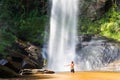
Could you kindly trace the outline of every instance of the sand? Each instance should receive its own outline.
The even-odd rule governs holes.
[[[34,74],[21,77],[23,78],[18,78],[4,79],[0,79],[1,80],[120,80],[120,72],[77,72],[73,73],[67,72],[60,72],[62,73],[48,74],[40,74],[42,73]]]

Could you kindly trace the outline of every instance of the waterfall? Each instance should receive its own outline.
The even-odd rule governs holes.
[[[68,71],[70,67],[64,66],[70,63],[72,61],[74,61],[75,53],[76,38],[77,34],[76,36],[77,31],[76,33],[77,27],[77,18],[78,4],[78,0],[52,0],[52,4],[50,20],[50,34],[49,38],[48,55],[48,69],[56,71]]]

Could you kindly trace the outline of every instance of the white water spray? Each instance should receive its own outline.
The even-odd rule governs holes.
[[[76,38],[77,20],[78,3],[78,0],[52,0],[52,5],[50,21],[50,36],[49,40],[48,55],[48,69],[56,71],[68,71],[70,67],[64,66],[70,63],[72,61],[74,61],[75,53]]]

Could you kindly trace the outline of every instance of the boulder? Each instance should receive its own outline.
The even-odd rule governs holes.
[[[8,67],[9,68],[18,73],[19,71],[22,67],[21,68],[22,64],[23,57],[18,54],[20,53],[15,54],[17,53],[11,53],[13,54],[9,54],[6,58],[8,62],[8,64],[7,62],[4,66]]]
[[[24,52],[26,52],[27,54],[26,57],[23,59],[23,64],[22,65],[23,68],[42,68],[43,67],[43,57],[41,53],[41,49],[38,47],[29,42],[25,42],[21,40],[16,41],[17,44],[19,47],[22,48],[22,50],[24,50]],[[31,64],[32,64],[32,65]],[[31,66],[30,65],[31,65]],[[29,66],[29,67],[28,66]]]
[[[18,74],[9,68],[5,66],[1,65],[0,66],[0,78],[6,78],[10,77],[8,78],[20,76]]]
[[[38,68],[39,64],[37,63],[38,62],[30,58],[32,57],[28,56],[27,56],[19,52],[13,51],[8,51],[12,54],[10,54],[6,57],[6,61],[7,61],[5,64],[5,60],[1,59],[3,60],[0,61],[2,66],[3,63],[4,65],[5,66],[11,69],[17,73],[19,73],[20,70],[25,68],[25,69],[29,68],[28,69],[34,68]]]
[[[52,74],[56,72],[49,70],[44,70],[44,73],[48,74]]]

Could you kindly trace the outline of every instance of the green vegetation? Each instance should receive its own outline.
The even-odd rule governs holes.
[[[115,10],[113,7],[107,14],[108,17],[103,19],[103,20],[107,21],[105,22],[101,20],[101,22],[104,22],[100,25],[101,31],[101,33],[100,34],[107,37],[115,39],[119,41],[120,41],[120,12]]]
[[[42,2],[39,0],[34,0],[36,1],[32,0],[0,0],[0,54],[2,54],[6,55],[5,53],[5,49],[9,47],[9,48],[12,47],[16,40],[19,39],[24,41],[28,41],[32,43],[36,43],[40,45],[41,44],[43,43],[44,29],[46,24],[48,20],[48,17],[46,13],[47,13],[46,10],[46,0]]]
[[[83,19],[80,18],[79,22],[79,26],[80,26],[78,30],[79,30],[78,33],[78,34],[82,34],[80,33],[85,34],[98,34],[100,32],[100,28],[99,25],[100,25],[99,21],[93,21],[88,18],[83,17],[85,18]]]
[[[97,34],[108,37],[109,38],[116,39],[114,40],[120,41],[120,12],[116,5],[114,4],[113,3],[113,7],[110,8],[108,12],[105,12],[107,13],[98,20],[93,21],[88,18],[80,19],[79,23],[80,22],[81,23],[80,27],[79,31],[80,29],[79,34],[83,33],[81,34]]]

